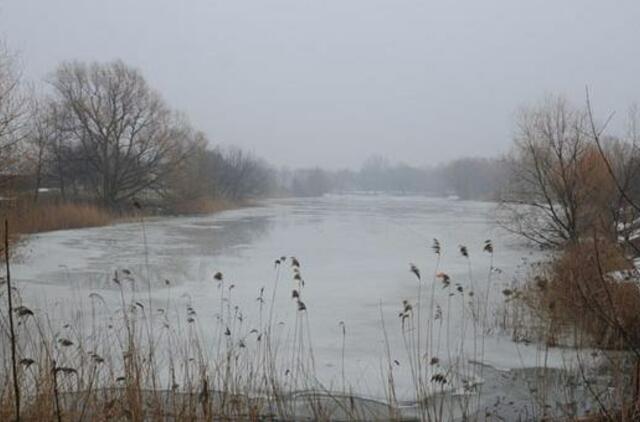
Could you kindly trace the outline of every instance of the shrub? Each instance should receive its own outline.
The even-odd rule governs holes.
[[[620,246],[614,243],[600,239],[593,241],[586,241],[568,247],[547,264],[540,267],[523,289],[522,296],[526,302],[542,320],[547,342],[553,344],[566,339],[561,338],[572,328],[577,329],[578,333],[586,335],[585,339],[590,345],[608,349],[627,349],[640,350],[640,316],[637,311],[640,307],[640,286],[630,278],[623,276],[634,269],[625,257],[624,252]]]

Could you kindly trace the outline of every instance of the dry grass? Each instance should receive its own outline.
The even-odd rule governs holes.
[[[393,384],[396,356],[388,356],[389,399],[387,403],[366,404],[354,398],[343,371],[342,390],[325,388],[318,380],[307,308],[303,301],[306,297],[300,261],[293,257],[277,258],[273,284],[262,291],[256,303],[259,325],[249,325],[231,297],[233,287],[219,271],[210,280],[218,286],[219,297],[211,297],[212,303],[219,302],[215,323],[200,327],[200,316],[216,310],[195,308],[190,304],[178,306],[168,297],[166,303],[148,300],[134,292],[148,282],[144,277],[124,269],[115,273],[110,287],[121,292],[118,307],[107,307],[100,294],[92,293],[90,309],[69,309],[70,316],[52,315],[38,309],[31,310],[15,291],[17,307],[14,311],[18,319],[19,373],[23,420],[261,420],[273,418],[280,420],[310,419],[315,420],[397,420],[401,418]],[[473,372],[465,361],[456,359],[450,366],[439,363],[438,350],[444,355],[458,354],[458,350],[449,350],[445,340],[450,334],[463,340],[465,333],[449,332],[451,298],[460,301],[473,298],[451,286],[442,290],[435,268],[432,282],[438,285],[438,302],[443,301],[443,312],[437,312],[435,301],[429,306],[420,304],[422,280],[418,268],[410,268],[417,280],[418,296],[404,302],[402,315],[393,329],[402,331],[406,357],[396,357],[409,364],[415,385],[419,419],[433,421],[450,420],[453,414],[469,415],[478,411],[476,403],[468,401],[478,393],[476,385],[464,389],[471,395],[455,401],[427,400],[431,394],[444,395],[450,384],[458,385],[458,378],[471,378]],[[292,287],[297,293],[290,303],[290,311],[295,315],[293,329],[284,330],[273,314],[277,289],[288,293]],[[4,387],[0,387],[0,420],[10,420],[15,414],[9,372],[0,368]],[[7,312],[0,307],[0,328],[6,328]],[[215,344],[207,344],[201,334],[205,329]],[[0,343],[5,360],[7,344]],[[481,359],[480,350],[473,358]],[[431,293],[437,290],[433,283]],[[428,354],[429,362],[422,356]]]
[[[602,240],[588,241],[567,248],[548,264],[540,267],[538,271],[526,285],[520,295],[530,307],[537,313],[546,329],[546,340],[551,346],[564,341],[567,332],[576,327],[585,337],[580,336],[581,340],[588,341],[588,345],[608,349],[630,349],[640,347],[640,315],[637,311],[640,307],[640,288],[636,282],[626,281],[611,274],[615,272],[633,270],[624,255],[624,251],[616,244]]]
[[[116,309],[109,308],[98,293],[91,294],[91,310],[74,309],[67,315],[47,315],[22,304],[14,310],[18,320],[19,380],[22,399],[21,420],[35,421],[48,420],[102,420],[260,420],[276,417],[282,420],[297,420],[301,407],[316,420],[330,420],[329,413],[349,413],[349,419],[372,420],[372,416],[358,415],[367,410],[350,407],[348,396],[340,397],[315,389],[314,365],[306,309],[302,309],[300,300],[291,302],[291,312],[295,312],[296,328],[289,350],[282,350],[281,328],[274,320],[255,326],[246,325],[240,309],[231,302],[232,285],[228,285],[220,272],[212,279],[218,286],[220,306],[217,323],[210,326],[199,326],[200,310],[188,305],[184,308],[173,304],[152,302],[135,295],[136,286],[146,280],[127,269],[115,273],[111,286],[120,292],[121,301]],[[15,416],[9,371],[0,366],[0,420],[12,420]],[[204,342],[199,332],[206,329],[217,340],[214,347]],[[273,313],[273,303],[259,302],[260,312]],[[0,327],[6,328],[7,312],[0,308]],[[0,349],[6,365],[7,343],[0,342]],[[299,266],[291,267],[292,275],[299,274]],[[280,273],[278,269],[275,281],[277,285]],[[17,290],[16,302],[21,303]]]
[[[29,200],[20,200],[10,203],[3,203],[0,207],[0,221],[7,220],[9,227],[9,241],[14,246],[11,251],[13,257],[22,250],[19,246],[23,245],[26,238],[22,235],[59,230],[104,226],[111,224],[122,217],[100,207],[89,203],[57,203],[53,202],[34,204]],[[4,237],[4,224],[1,223],[0,235]],[[4,261],[1,256],[0,261]]]
[[[58,230],[71,229],[89,227],[104,226],[113,222],[118,216],[104,209],[93,204],[85,203],[61,203],[59,204],[33,205],[21,204],[11,208],[8,212],[8,217],[14,232],[25,234]]]
[[[196,199],[178,201],[170,206],[170,212],[177,214],[189,214],[193,215],[202,214],[210,214],[235,208],[239,205],[223,199],[200,198]]]
[[[416,292],[403,301],[395,328],[401,332],[406,356],[392,356],[383,317],[387,369],[381,368],[387,395],[387,403],[378,403],[374,413],[354,397],[342,370],[342,389],[330,391],[318,382],[307,307],[300,260],[281,256],[276,261],[273,283],[261,290],[255,304],[259,319],[252,324],[243,318],[243,311],[232,299],[232,287],[221,272],[213,273],[210,281],[218,286],[217,293],[211,297],[211,307],[195,310],[190,301],[175,303],[168,289],[166,303],[140,293],[153,281],[126,269],[118,270],[104,288],[117,289],[120,301],[109,305],[99,293],[90,293],[88,309],[66,309],[69,315],[51,315],[22,301],[18,290],[14,291],[18,324],[19,379],[22,401],[21,420],[98,420],[302,420],[399,420],[403,416],[396,395],[397,358],[409,367],[415,393],[416,419],[428,421],[452,420],[456,414],[463,420],[490,420],[480,405],[481,384],[474,381],[478,374],[468,359],[483,362],[484,342],[466,343],[474,349],[465,351],[465,337],[481,335],[487,319],[486,292],[474,289],[470,253],[466,247],[459,247],[460,258],[469,264],[468,279],[452,279],[440,270],[440,246],[436,240],[433,249],[437,257],[430,284],[424,284],[426,272],[411,264],[407,272],[416,282]],[[14,399],[7,363],[7,342],[0,342],[3,364],[0,368],[0,420],[11,420],[15,415],[13,408]],[[290,328],[287,334],[273,316],[278,288],[288,293],[293,288],[296,292],[289,305],[295,319],[292,336]],[[459,327],[450,327],[451,314],[461,310],[466,323]],[[0,306],[0,330],[6,332],[8,311]],[[459,385],[463,392],[446,399],[446,390]],[[213,322],[201,325],[200,320],[206,313]],[[488,242],[483,252],[493,254],[493,246]],[[343,323],[343,369],[346,330]],[[490,288],[493,271],[489,271],[486,289]],[[205,341],[204,330],[214,343]]]
[[[70,229],[105,226],[115,222],[132,220],[134,216],[145,215],[145,211],[136,210],[127,213],[111,211],[98,205],[86,202],[49,202],[34,204],[30,201],[19,201],[6,207],[2,214],[9,219],[10,231],[17,234],[27,234]],[[236,208],[238,205],[225,200],[217,200],[205,198],[201,198],[196,200],[184,201],[174,204],[166,211],[173,214],[208,214]]]

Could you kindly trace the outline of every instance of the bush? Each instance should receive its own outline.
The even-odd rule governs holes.
[[[608,349],[640,350],[640,315],[637,311],[640,307],[640,286],[634,281],[623,275],[634,270],[620,246],[614,243],[602,240],[584,242],[568,247],[549,263],[541,267],[528,283],[522,293],[523,298],[542,320],[548,343],[555,344],[572,328],[578,329],[578,333],[586,335],[586,340],[590,345]]]

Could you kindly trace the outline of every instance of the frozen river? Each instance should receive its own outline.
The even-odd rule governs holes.
[[[96,292],[110,305],[118,305],[119,293],[112,281],[114,271],[126,269],[141,279],[151,279],[153,304],[171,302],[184,321],[184,309],[189,305],[198,311],[198,324],[204,337],[212,330],[220,310],[220,290],[212,275],[222,271],[227,288],[233,283],[232,298],[241,311],[246,328],[259,323],[257,298],[264,287],[264,297],[270,300],[277,274],[274,262],[279,256],[297,256],[305,283],[302,294],[307,312],[319,380],[329,387],[340,384],[343,321],[346,327],[344,368],[348,382],[360,394],[380,397],[384,394],[383,369],[387,367],[381,313],[388,333],[391,359],[395,362],[399,396],[410,397],[411,384],[399,315],[406,299],[417,308],[417,278],[409,270],[411,262],[422,271],[424,316],[430,303],[440,308],[449,324],[446,336],[441,334],[438,345],[428,350],[444,364],[460,354],[502,369],[538,366],[544,358],[536,346],[517,345],[495,328],[494,306],[505,298],[501,295],[534,252],[499,229],[494,222],[495,204],[418,197],[337,195],[313,199],[270,200],[257,206],[208,216],[152,219],[98,228],[52,232],[33,236],[21,252],[20,261],[12,270],[26,304],[63,320],[75,307],[87,309],[88,295]],[[273,320],[282,323],[283,331],[292,330],[291,317],[297,311],[290,295],[295,286],[289,262],[281,267]],[[466,292],[475,290],[482,299],[491,278],[486,327],[472,327],[468,310],[464,311],[453,291],[459,283]],[[438,238],[442,248],[439,270],[449,274],[452,286],[446,290],[435,276],[436,256],[432,250],[433,239]],[[495,269],[489,278],[491,254],[482,251],[487,238],[493,240]],[[459,253],[459,245],[468,246],[469,260]],[[215,348],[215,338],[207,339]]]

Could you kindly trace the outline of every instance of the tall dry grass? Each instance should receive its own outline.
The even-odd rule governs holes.
[[[18,379],[22,402],[21,420],[35,421],[120,420],[142,421],[151,420],[407,420],[406,407],[413,409],[409,420],[436,421],[493,419],[493,414],[481,407],[483,366],[472,363],[484,361],[483,335],[488,328],[488,294],[473,276],[471,261],[474,252],[460,246],[457,258],[468,262],[468,275],[457,281],[440,270],[440,245],[436,240],[432,246],[437,259],[429,277],[415,264],[409,270],[416,283],[415,293],[400,303],[396,324],[385,325],[385,317],[381,317],[386,353],[383,366],[384,389],[388,397],[385,403],[357,399],[345,375],[344,364],[348,321],[342,323],[341,380],[334,389],[320,383],[309,320],[314,312],[306,307],[307,296],[300,260],[284,256],[276,259],[272,283],[258,292],[255,305],[258,318],[250,324],[233,296],[234,287],[221,272],[212,275],[210,282],[217,284],[217,294],[206,309],[196,309],[188,299],[171,297],[171,288],[164,300],[145,293],[154,281],[124,268],[116,271],[106,288],[114,289],[120,299],[106,298],[91,292],[87,309],[68,309],[65,315],[50,314],[23,301],[17,289],[12,291],[17,328]],[[15,420],[6,336],[1,343],[2,363],[0,370],[0,420]],[[401,360],[403,369],[408,366],[415,396],[410,405],[397,399],[397,379]],[[283,295],[290,297],[288,312],[294,323],[286,331],[276,316],[276,297]],[[404,356],[392,350],[388,335],[392,329],[400,334]],[[8,325],[8,310],[0,306],[0,327],[5,336]],[[201,315],[213,313],[215,323],[200,324]],[[484,288],[491,289],[494,270],[491,265]],[[466,316],[462,325],[452,323],[460,311]],[[493,246],[487,241],[483,253],[493,254]],[[535,405],[544,409],[550,402],[542,400]]]
[[[7,217],[11,223],[12,230],[17,233],[26,234],[58,230],[103,226],[110,224],[120,216],[94,204],[86,203],[66,203],[51,203],[41,204],[19,203],[6,210]]]
[[[104,226],[120,221],[137,220],[140,216],[152,213],[177,214],[188,214],[193,215],[214,213],[235,208],[239,205],[222,199],[199,198],[199,199],[181,201],[171,204],[166,208],[154,207],[151,203],[144,209],[139,208],[132,205],[129,210],[110,210],[90,202],[73,202],[47,201],[35,203],[31,200],[20,199],[4,204],[0,210],[2,216],[9,219],[11,225],[11,229],[14,234],[28,234],[59,230]]]
[[[210,281],[217,284],[219,296],[214,326],[200,325],[198,316],[209,309],[195,309],[189,302],[185,306],[170,297],[160,301],[142,298],[148,279],[125,268],[114,274],[111,287],[119,292],[120,300],[117,304],[109,303],[98,293],[90,294],[90,309],[74,309],[65,315],[50,315],[23,302],[17,290],[13,291],[15,307],[13,314],[18,320],[19,389],[22,397],[21,420],[37,421],[46,420],[74,421],[79,420],[261,420],[266,419],[297,420],[301,417],[325,421],[338,414],[347,419],[371,420],[376,418],[361,405],[352,404],[348,395],[327,391],[317,382],[310,329],[304,296],[299,260],[281,258],[274,278],[274,293],[284,276],[289,275],[285,292],[292,286],[299,294],[290,302],[295,324],[292,336],[286,335],[280,324],[273,319],[275,302],[269,303],[264,291],[260,291],[259,324],[250,326],[232,297],[233,287],[221,273],[216,273]],[[16,416],[11,405],[15,400],[9,372],[0,367],[0,377],[5,382],[0,388],[0,420],[12,420]],[[9,313],[4,308],[0,312],[0,327],[7,328]],[[7,364],[7,342],[2,339],[3,364]],[[205,338],[215,339],[213,346]]]
[[[595,410],[585,421],[636,421],[640,416],[640,300],[640,288],[638,271],[622,246],[604,237],[595,237],[567,247],[553,256],[546,262],[534,264],[523,284],[504,289],[505,304],[499,315],[499,325],[510,333],[515,341],[529,342],[540,342],[548,347],[558,346],[568,351],[574,351],[577,362],[577,379],[583,383]],[[591,349],[591,357],[600,362],[596,368],[586,363],[582,352]],[[606,384],[598,386],[595,380],[607,377]]]
[[[30,200],[18,200],[0,203],[0,220],[8,222],[9,229],[8,238],[12,246],[11,251],[12,257],[21,252],[20,246],[24,246],[26,239],[26,235],[37,233],[60,230],[104,226],[108,225],[123,217],[91,203],[64,203],[51,202],[35,204]],[[4,238],[4,225],[0,229],[0,236]],[[0,260],[4,260],[4,256],[0,256]]]
[[[515,292],[539,318],[545,331],[546,340],[550,345],[565,344],[576,337],[567,335],[577,328],[581,334],[580,339],[583,343],[576,346],[590,346],[607,349],[631,350],[640,348],[640,287],[632,273],[636,270],[628,259],[623,249],[617,244],[600,238],[569,246],[549,262],[538,267],[521,291]]]
[[[69,309],[69,315],[52,315],[23,302],[17,290],[13,292],[18,329],[19,381],[22,400],[22,420],[203,420],[258,420],[273,418],[284,420],[312,419],[317,420],[401,420],[401,404],[395,397],[394,378],[398,359],[409,364],[416,393],[417,419],[432,421],[450,420],[456,415],[468,416],[479,411],[473,398],[480,390],[473,380],[477,374],[465,358],[446,360],[461,352],[462,342],[449,349],[450,339],[479,334],[469,327],[455,329],[446,321],[452,317],[454,301],[459,301],[471,314],[482,294],[475,296],[461,286],[472,282],[453,284],[435,266],[430,284],[426,286],[416,265],[411,268],[417,280],[417,297],[405,300],[397,326],[388,328],[401,331],[406,357],[388,354],[386,378],[389,398],[387,403],[357,400],[342,369],[341,388],[328,388],[319,382],[313,347],[313,336],[300,261],[292,257],[279,257],[277,261],[272,287],[260,290],[257,301],[258,323],[249,326],[242,309],[232,300],[233,286],[222,273],[213,274],[211,281],[217,285],[215,325],[199,325],[200,313],[213,311],[179,304],[171,297],[159,302],[143,293],[151,281],[124,268],[116,272],[111,282],[121,297],[117,304],[108,303],[97,293],[90,294],[90,309]],[[0,421],[16,417],[11,406],[15,399],[9,384],[9,372],[0,370],[4,384],[0,388]],[[286,331],[276,317],[276,297],[281,294],[290,295],[293,326]],[[451,388],[463,388],[466,393],[451,400],[442,398]],[[8,313],[3,309],[0,313],[0,327],[7,327]],[[343,322],[343,367],[347,330]],[[470,355],[481,360],[480,348]]]
[[[476,419],[483,413],[480,407],[482,390],[483,365],[485,346],[483,338],[486,329],[489,310],[489,292],[491,288],[493,275],[493,243],[487,239],[480,251],[491,255],[491,264],[486,282],[482,288],[478,287],[472,271],[472,250],[461,244],[457,249],[458,258],[467,265],[467,276],[454,280],[446,273],[442,271],[440,265],[442,246],[438,240],[434,238],[431,249],[435,256],[435,264],[428,278],[417,265],[411,264],[409,268],[417,283],[414,297],[403,300],[399,316],[402,341],[409,367],[415,395],[416,417],[424,421],[467,420]],[[391,359],[387,328],[383,324],[388,362],[388,383],[387,400],[397,405],[394,368],[399,363]],[[456,322],[461,315],[461,324]]]
[[[209,214],[237,208],[239,204],[223,199],[215,199],[203,197],[194,199],[176,201],[169,206],[169,210],[171,213],[180,215],[187,214],[193,215],[204,214]]]

